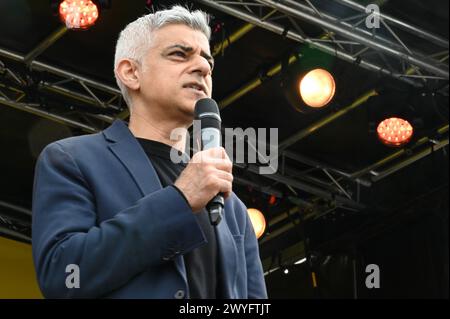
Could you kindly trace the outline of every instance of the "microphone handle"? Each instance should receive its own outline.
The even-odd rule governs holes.
[[[224,194],[220,193],[214,197],[211,201],[209,201],[206,207],[209,217],[211,225],[216,226],[219,224],[222,219],[224,206],[224,200],[223,195]]]
[[[212,199],[208,203],[206,207],[209,217],[211,225],[216,226],[219,224],[222,219],[224,207],[224,201],[223,194],[219,193]],[[201,132],[203,151],[214,147],[221,147],[220,129],[211,127],[202,128]]]

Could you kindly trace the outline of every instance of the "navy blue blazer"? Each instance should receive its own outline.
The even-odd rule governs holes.
[[[190,298],[183,255],[207,242],[190,207],[180,193],[172,186],[163,188],[155,171],[146,154],[123,121],[116,121],[105,131],[95,134],[70,138],[52,143],[45,148],[37,161],[33,193],[32,244],[33,257],[39,285],[46,298]],[[224,218],[217,227],[219,252],[223,279],[223,293],[226,298],[267,298],[266,290],[257,241],[244,204],[233,194],[225,201]],[[66,272],[66,266],[76,264],[80,271],[80,288],[67,288],[66,281],[72,270]]]

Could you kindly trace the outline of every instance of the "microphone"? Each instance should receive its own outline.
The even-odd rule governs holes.
[[[214,100],[209,98],[203,98],[196,102],[194,114],[196,120],[200,120],[201,126],[200,138],[199,139],[201,143],[201,150],[208,150],[208,149],[221,146],[221,120],[218,106]],[[207,204],[206,209],[207,209],[211,225],[215,226],[219,224],[222,219],[224,206],[224,200],[223,196],[220,192]]]

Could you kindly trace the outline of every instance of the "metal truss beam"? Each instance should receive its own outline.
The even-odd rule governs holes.
[[[361,210],[365,208],[363,204],[358,203],[352,199],[339,195],[339,191],[332,192],[310,184],[287,176],[280,173],[276,173],[272,174],[261,175],[266,178],[292,187],[310,194],[316,196],[332,201],[335,201],[342,204],[358,210]],[[255,165],[246,165],[235,163],[234,166],[239,167],[247,171],[255,174],[259,174],[259,167]]]
[[[450,139],[446,138],[440,141],[435,141],[431,142],[429,146],[425,149],[397,164],[381,172],[377,172],[373,171],[374,176],[372,178],[373,181],[376,182],[381,180],[405,167],[406,167],[427,156],[449,145],[449,140]]]
[[[351,174],[351,178],[360,178],[368,175],[373,182],[376,182],[397,171],[400,169],[405,167],[426,156],[431,154],[435,151],[448,145],[448,137],[445,138],[449,131],[449,125],[447,124],[439,128],[435,133],[436,136],[440,136],[441,140],[436,140],[435,137],[424,137],[420,139],[412,146],[403,148],[395,152],[371,165]],[[406,158],[381,172],[377,172],[376,170],[384,167],[388,164],[402,158],[404,155]],[[420,149],[425,147],[424,151]]]
[[[98,129],[94,127],[90,126],[79,121],[74,120],[67,117],[56,114],[55,113],[43,110],[39,104],[30,104],[17,102],[8,100],[3,97],[0,97],[0,104],[33,114],[40,117],[68,126],[81,129],[88,133],[94,133],[98,131]]]
[[[77,128],[89,133],[97,132],[102,129],[102,125],[97,123],[93,123],[89,118],[98,120],[104,124],[110,124],[118,115],[114,116],[110,116],[103,114],[93,114],[72,108],[61,109],[44,107],[38,103],[30,101],[26,102],[28,92],[22,87],[25,81],[21,77],[22,75],[11,70],[4,66],[2,73],[8,74],[9,78],[14,79],[13,87],[5,82],[5,84],[0,83],[0,104],[24,111],[68,126]],[[331,184],[326,180],[300,173],[293,168],[283,167],[283,173],[277,173],[267,180],[285,184],[289,187],[300,190],[315,196],[323,196],[329,199],[335,198],[339,201],[341,198],[339,194],[343,193],[339,184]],[[96,106],[100,113],[104,109],[98,106],[97,101],[94,97],[74,91],[70,88],[64,88],[64,81],[57,83],[50,83],[47,81],[41,80],[37,87],[41,90],[51,93],[74,99],[80,102]],[[93,85],[97,88],[104,88],[106,85],[70,73],[70,77],[77,76],[77,80]],[[10,52],[4,50],[0,52],[16,61],[21,61],[23,57],[22,58]],[[264,192],[272,191],[272,194],[280,197],[281,191],[277,191],[273,188],[263,187],[257,190]],[[68,75],[68,72],[45,64],[45,70],[58,70],[57,73]],[[347,196],[341,199],[352,206],[361,206]],[[253,182],[240,178],[238,182],[251,186],[255,186]],[[248,170],[254,174],[260,175],[256,166]],[[299,161],[304,166],[315,162],[311,160],[305,164]],[[322,166],[316,163],[312,168],[315,169]],[[296,158],[291,156],[291,161],[296,161]],[[107,91],[113,91],[110,87]],[[248,27],[243,30],[249,30]],[[40,63],[35,61],[32,63]]]
[[[396,18],[380,12],[380,16],[386,23],[391,24],[396,27],[409,33],[417,36],[421,38],[432,42],[444,48],[449,48],[449,41],[439,36],[437,36],[422,29],[407,23]],[[357,11],[364,13],[366,12],[366,8],[362,5],[356,2],[347,0],[334,0]]]
[[[366,186],[370,186],[371,182],[360,177],[360,175],[350,174],[338,169],[327,166],[316,161],[290,152],[283,149],[283,142],[281,148],[281,158],[285,157],[302,164],[311,167],[310,171],[317,170],[321,170],[328,176],[332,183],[326,181],[299,171],[293,168],[287,167],[283,164],[282,171],[271,175],[265,175],[262,177],[271,180],[305,192],[311,195],[335,201],[339,203],[359,210],[363,209],[363,205],[354,200],[341,185],[339,180],[333,177],[332,173],[349,182],[354,182]],[[43,109],[39,104],[27,103],[22,103],[18,101],[20,99],[7,99],[8,96],[0,90],[1,95],[0,103],[24,111],[55,121],[62,124],[81,129],[89,133],[97,132],[101,129],[82,119],[75,119],[64,114],[60,114]],[[53,86],[43,83],[42,86],[51,87],[53,92],[57,89],[67,95],[75,95],[80,98],[79,94],[62,89],[57,86]],[[257,166],[244,166],[238,164],[234,165],[254,174],[259,174]],[[96,115],[98,119],[110,123],[115,119],[104,115]],[[251,181],[247,181],[243,178],[240,178],[239,182],[249,185],[253,185]],[[20,81],[19,75],[11,76],[15,73],[8,69],[8,73],[12,78],[16,78]],[[281,195],[278,190],[275,195]],[[20,92],[25,94],[18,89],[16,94]],[[87,114],[80,114],[85,116]]]
[[[424,31],[420,33],[420,38],[429,39],[436,45],[441,45],[445,50],[428,58],[412,51],[397,37],[393,37],[397,42],[380,37],[349,23],[349,18],[336,17],[326,12],[321,12],[307,0],[303,3],[291,1],[214,1],[200,0],[199,2],[209,5],[249,22],[300,42],[307,43],[326,52],[350,62],[354,62],[367,69],[396,77],[413,85],[420,86],[430,78],[448,80],[448,65],[442,62],[436,63],[435,56],[448,63],[444,56],[448,54],[448,42]],[[122,112],[120,90],[87,78],[34,60],[43,49],[43,42],[25,57],[0,48],[0,55],[12,60],[26,64],[31,71],[46,72],[58,77],[58,81],[38,83],[41,89],[75,99],[97,107]],[[331,187],[320,187],[316,185],[327,185],[325,181],[306,175],[301,176],[303,181],[293,177],[297,171],[288,167],[281,173],[266,175],[264,177],[310,194],[339,202],[360,209],[364,206],[355,202],[340,184],[340,180],[333,177],[330,172],[343,178],[369,187],[371,182],[363,179],[358,175],[347,173],[285,151],[292,141],[283,141],[281,156],[323,171],[332,181]],[[99,128],[86,123],[85,119],[78,120],[44,110],[38,104],[20,103],[26,93],[16,89],[19,94],[16,99],[12,99],[0,91],[0,103],[26,111],[64,124],[82,129],[87,132],[97,132]],[[370,50],[374,50],[381,54],[400,59],[402,65],[401,72],[394,72],[392,68],[371,59]],[[318,39],[306,36],[295,19],[308,22],[324,29],[326,36]],[[115,117],[100,114],[93,117],[110,124]],[[253,28],[247,24],[235,38],[238,39]],[[81,93],[64,85],[75,82],[80,85]],[[101,100],[93,89],[105,94],[110,94],[111,98]],[[241,167],[252,173],[258,174],[258,166]],[[214,50],[214,55],[219,54],[228,43],[223,43]],[[252,182],[239,178],[239,182],[252,186]],[[309,130],[301,133],[300,138],[311,133]],[[20,75],[16,75],[16,82],[21,83]],[[391,17],[383,17],[388,21],[395,20]],[[284,21],[284,24],[277,24],[273,21]],[[273,72],[277,73],[281,69],[275,67]],[[417,30],[407,25],[408,30]],[[350,110],[361,103],[350,106]],[[55,37],[64,34],[56,32]],[[309,182],[317,182],[315,186]],[[415,72],[414,77],[408,77]],[[119,102],[118,106],[112,102]],[[14,73],[8,70],[13,77]],[[401,23],[395,19],[396,24]]]
[[[41,54],[48,48],[65,34],[66,34],[68,30],[66,26],[62,25],[50,35],[40,43],[31,51],[24,57],[24,62],[28,65],[38,56]]]
[[[336,201],[344,205],[348,205],[352,208],[359,209],[363,209],[364,206],[349,198],[338,195],[340,193],[339,189],[335,189],[328,187],[325,188],[313,185],[277,172],[276,174],[266,175],[262,175],[267,179],[287,185],[312,195],[322,197],[326,199]],[[11,101],[9,101],[2,97],[0,97],[0,103],[7,106],[31,113],[38,116],[72,127],[78,128],[88,133],[95,133],[99,131],[99,129],[79,121],[74,120],[70,118],[40,109],[38,104],[33,105]],[[259,171],[257,165],[247,166],[235,163],[233,166],[244,169],[249,172],[259,176]],[[278,197],[282,195],[281,191],[276,190],[271,187],[260,187],[256,190],[267,193],[270,193]],[[238,183],[254,187],[255,183],[239,176],[237,180]],[[308,178],[305,173],[303,178]],[[325,184],[327,182],[323,181],[321,183]],[[291,171],[288,167],[287,172]]]
[[[16,205],[9,203],[0,200],[0,234],[13,239],[22,241],[27,243],[31,243],[31,237],[30,239],[31,229],[31,211],[25,208],[20,207]]]
[[[381,32],[374,30],[370,32],[362,26],[361,20],[354,23],[349,22],[356,16],[361,18],[360,9],[348,9],[354,11],[345,16],[339,16],[330,11],[326,12],[316,7],[308,0],[303,1],[281,0],[274,1],[270,0],[228,1],[196,0],[201,3],[286,37],[299,42],[309,44],[313,47],[351,63],[355,63],[364,68],[402,80],[420,88],[429,80],[448,81],[449,77],[448,66],[448,41],[423,30],[421,32],[411,34],[418,36],[423,43],[424,39],[431,42],[436,50],[431,54],[425,55],[412,49],[410,44],[399,36],[396,26],[400,25],[404,28],[417,31],[421,29],[392,17],[380,16],[383,29],[391,37],[380,36]],[[305,35],[300,25],[306,22],[322,28],[330,38],[326,40]],[[277,14],[272,14],[270,18],[265,19],[267,12],[277,10]],[[347,0],[345,8],[349,8],[351,1]],[[335,6],[344,6],[335,0]]]
[[[44,83],[46,87],[53,87],[57,90],[66,90],[66,93],[75,92],[74,97],[77,98],[79,94],[83,94],[88,97],[91,101],[94,101],[96,106],[101,108],[119,112],[123,110],[126,106],[123,101],[121,93],[118,88],[110,86],[80,75],[34,60],[27,65],[31,71],[50,73],[54,79],[52,82],[46,82]],[[10,60],[26,64],[27,61],[25,56],[16,53],[5,49],[0,48],[0,56]],[[75,82],[79,90],[76,93],[73,88]]]

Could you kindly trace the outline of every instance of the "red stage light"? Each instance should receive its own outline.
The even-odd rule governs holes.
[[[72,29],[85,30],[89,28],[94,25],[99,16],[99,10],[96,4],[95,4],[90,0],[64,0],[59,6],[59,14],[62,21],[66,24],[67,28]]]
[[[414,132],[413,128],[409,122],[405,120],[398,118],[390,118],[383,121],[378,125],[377,132],[380,139],[383,143],[389,146],[401,146],[409,142]]]
[[[271,205],[275,205],[276,201],[276,197],[273,195],[271,195],[269,199],[269,204]]]

